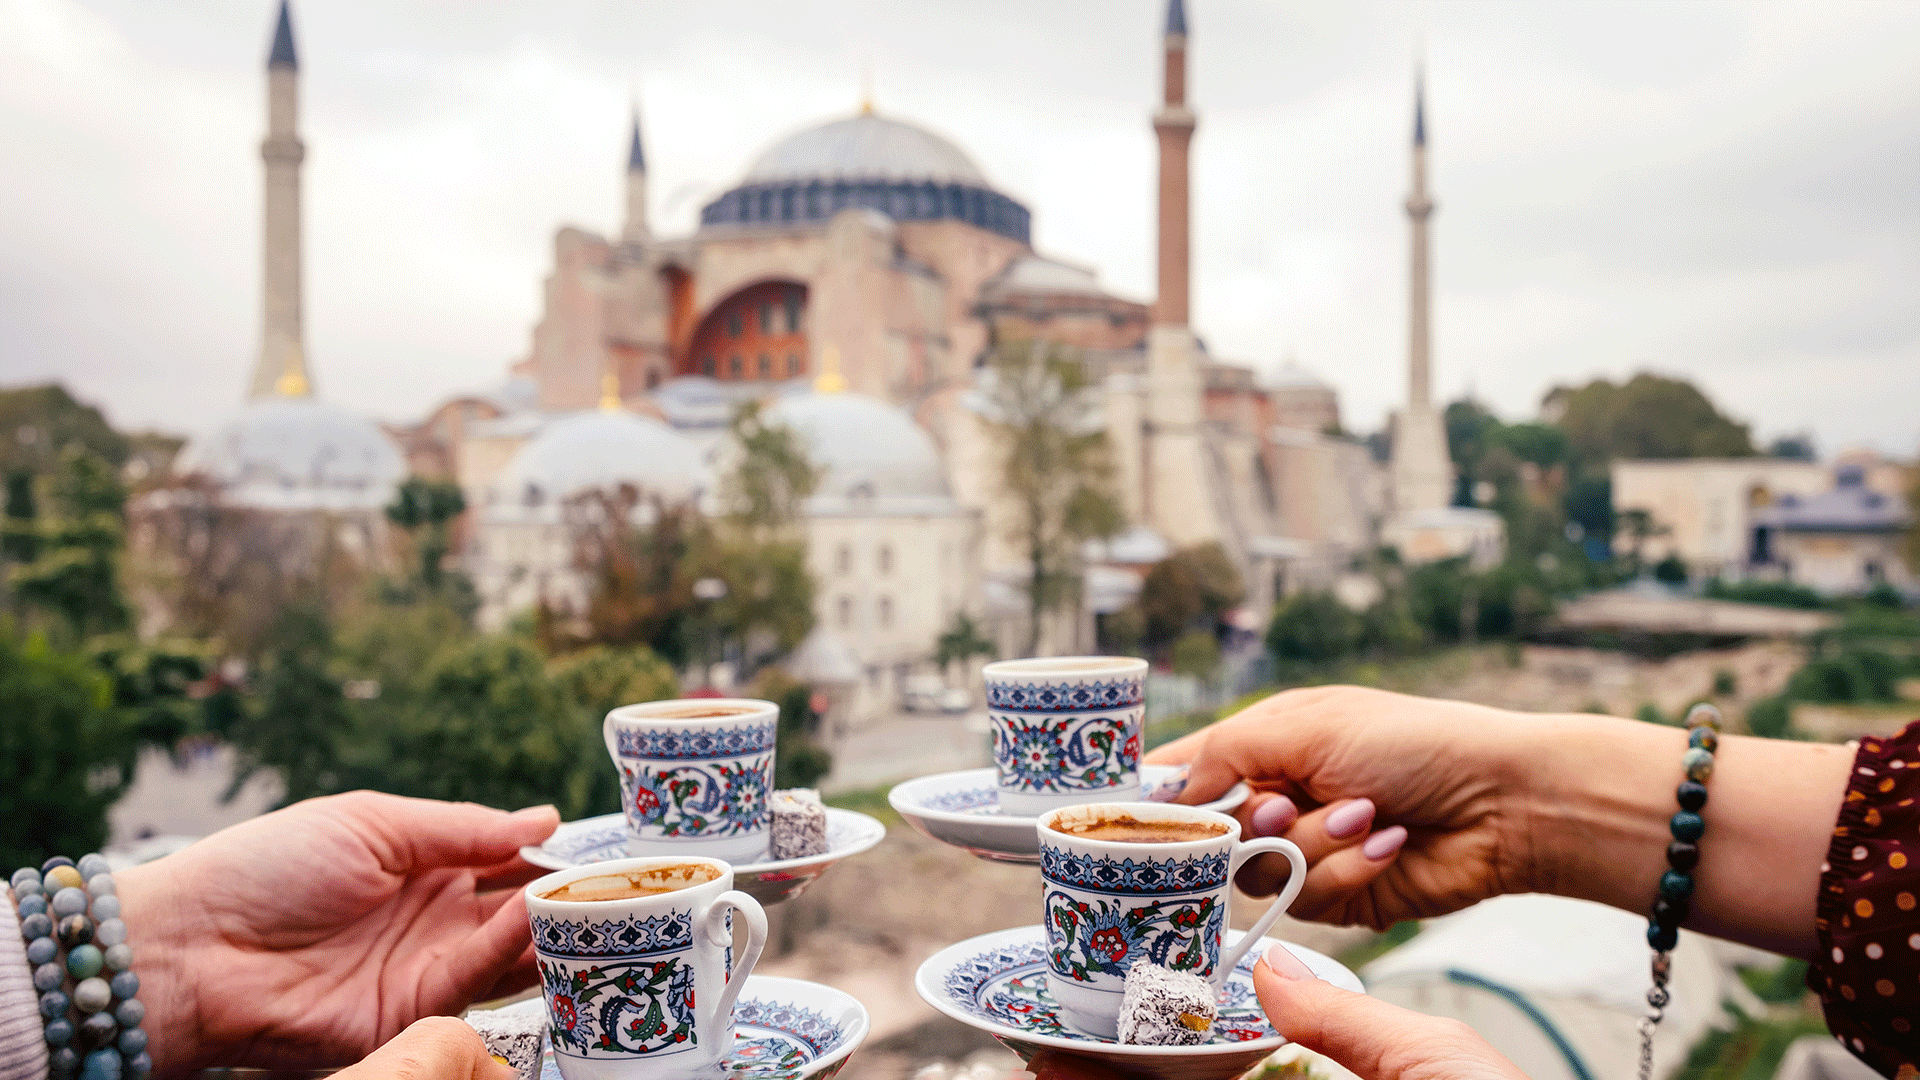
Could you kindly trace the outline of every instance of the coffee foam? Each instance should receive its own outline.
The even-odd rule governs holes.
[[[709,883],[721,877],[720,869],[708,863],[685,863],[647,867],[615,873],[578,878],[538,895],[540,899],[559,902],[598,902],[624,900],[669,893]]]
[[[1065,837],[1100,842],[1129,843],[1181,843],[1217,839],[1233,831],[1232,826],[1213,817],[1181,812],[1180,808],[1147,804],[1087,804],[1060,809],[1044,818],[1042,828]],[[1148,836],[1101,836],[1095,834],[1107,826],[1117,826],[1119,831],[1138,830]],[[1183,836],[1151,836],[1157,830],[1190,833]]]
[[[628,717],[633,720],[656,719],[685,719],[718,718],[746,715],[758,711],[749,707],[699,706],[661,710]]]

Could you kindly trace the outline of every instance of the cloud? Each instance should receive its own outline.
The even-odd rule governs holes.
[[[1270,369],[1291,351],[1340,387],[1351,425],[1379,424],[1404,387],[1410,61],[1424,40],[1433,144],[1436,362],[1442,392],[1474,391],[1508,415],[1529,415],[1550,385],[1649,367],[1688,376],[1764,434],[1812,428],[1828,449],[1864,442],[1909,455],[1920,440],[1920,129],[1920,7],[1882,4],[1285,4],[1194,0],[1196,321],[1215,353]],[[1098,267],[1111,288],[1145,298],[1153,282],[1150,112],[1157,94],[1157,2],[647,3],[460,4],[342,0],[296,6],[305,109],[309,349],[323,393],[388,419],[414,418],[449,391],[492,383],[527,347],[556,226],[616,227],[628,102],[637,89],[644,111],[657,228],[680,231],[775,138],[854,108],[866,69],[880,108],[954,137],[1000,185],[1033,208],[1038,247]],[[201,433],[237,404],[258,335],[259,159],[270,1],[181,9],[129,0],[0,0],[0,305],[0,380],[60,377],[125,423]]]

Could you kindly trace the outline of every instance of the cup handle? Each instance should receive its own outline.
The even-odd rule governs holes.
[[[722,894],[714,900],[703,918],[702,933],[708,942],[723,947],[730,946],[732,940],[726,917],[727,911],[736,911],[746,919],[748,927],[747,943],[715,1005],[712,1016],[723,1021],[731,1015],[737,998],[763,950],[767,935],[767,924],[763,908],[752,896],[735,889]]]
[[[1215,971],[1215,984],[1224,985],[1228,976],[1244,956],[1290,906],[1303,888],[1308,869],[1303,853],[1295,844],[1282,838],[1270,837],[1237,843],[1231,853],[1228,872],[1229,896],[1235,876],[1246,861],[1255,855],[1269,853],[1284,854],[1291,867],[1291,873],[1279,895],[1267,910],[1243,936],[1238,944],[1229,949],[1225,949]]]

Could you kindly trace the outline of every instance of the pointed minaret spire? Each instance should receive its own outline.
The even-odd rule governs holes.
[[[1186,326],[1189,321],[1189,274],[1190,240],[1189,149],[1197,117],[1186,102],[1186,45],[1188,29],[1184,0],[1169,0],[1165,24],[1163,70],[1163,103],[1152,119],[1159,146],[1158,224],[1158,291],[1154,311],[1155,325]]]
[[[647,170],[641,132],[639,103],[637,97],[632,106],[630,145],[625,178],[625,217],[621,237],[625,243],[642,244],[650,239],[647,208]]]
[[[1416,68],[1416,74],[1413,143],[1416,148],[1424,148],[1426,144],[1426,130],[1424,116],[1424,74],[1422,69]]]
[[[297,70],[298,63],[291,24],[288,0],[282,0],[279,8],[277,24],[270,52],[268,67],[273,68],[283,67]]]
[[[1436,206],[1427,192],[1423,73],[1416,69],[1411,187],[1405,205],[1410,227],[1410,271],[1407,405],[1395,418],[1391,467],[1392,499],[1395,509],[1403,513],[1441,509],[1449,504],[1454,478],[1441,411],[1433,402],[1431,382],[1429,220]]]
[[[281,1],[268,64],[268,132],[260,150],[264,168],[263,283],[261,339],[248,397],[309,396],[313,390],[306,366],[304,341],[301,222],[301,173],[305,147],[298,133],[298,67],[288,2]]]

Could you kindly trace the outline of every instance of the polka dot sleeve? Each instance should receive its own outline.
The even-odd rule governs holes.
[[[1913,1078],[1920,1055],[1920,846],[1920,720],[1890,738],[1863,738],[1823,870],[1815,920],[1822,948],[1808,975],[1808,986],[1822,998],[1828,1026],[1842,1044],[1886,1077]]]

